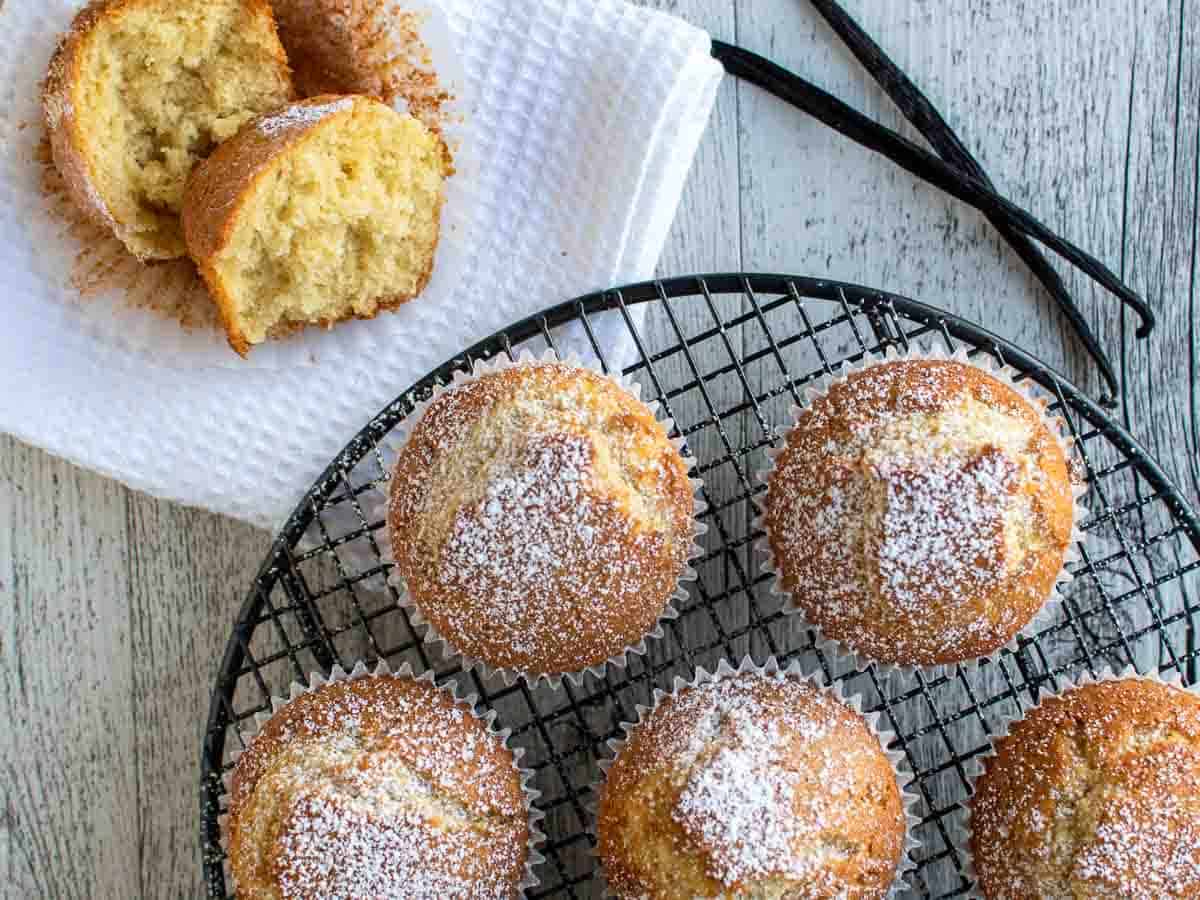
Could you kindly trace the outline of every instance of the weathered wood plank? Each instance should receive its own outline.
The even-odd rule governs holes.
[[[137,781],[137,801],[141,812],[137,848],[143,898],[173,898],[196,896],[200,883],[198,804],[199,750],[207,715],[211,688],[234,619],[270,541],[270,534],[233,520],[128,492],[127,516],[130,587],[128,602],[131,623],[131,699]]]
[[[0,872],[5,896],[72,898],[125,898],[141,896],[138,850],[143,807],[139,805],[137,744],[131,698],[129,575],[125,521],[125,490],[115,483],[91,475],[7,437],[0,437],[0,709],[4,725],[0,730]]]
[[[1060,362],[1062,357],[1059,328],[1018,261],[981,217],[877,156],[754,88],[742,89],[741,119],[746,262],[749,269],[794,271],[884,287],[956,311]],[[1002,189],[1013,179],[986,151],[1019,112],[975,118],[983,98],[1001,94],[985,58],[995,45],[976,36],[965,42],[954,28],[981,15],[986,3],[928,5],[847,3],[847,8],[930,96],[992,171]],[[807,77],[880,122],[920,139],[817,15],[807,4],[758,1],[739,7],[739,41]]]
[[[1129,13],[1128,38],[1103,60],[1119,76],[1124,91],[1112,91],[1106,102],[1119,110],[1124,103],[1124,120],[1116,118],[1119,140],[1093,145],[1085,161],[1091,169],[1111,166],[1120,174],[1119,226],[1104,235],[1109,254],[1118,257],[1121,271],[1146,298],[1159,316],[1158,329],[1149,341],[1135,340],[1133,315],[1107,316],[1096,329],[1118,348],[1124,384],[1120,418],[1195,502],[1200,496],[1200,483],[1196,479],[1200,450],[1196,443],[1196,348],[1200,335],[1194,305],[1197,278],[1195,266],[1200,122],[1200,14],[1183,2],[1167,4],[1137,3]],[[1200,590],[1200,579],[1190,578],[1153,591],[1147,590],[1121,606],[1121,614],[1137,628],[1153,625],[1156,615],[1168,616],[1180,608],[1188,591],[1193,599]],[[1154,507],[1124,518],[1105,534],[1110,546],[1122,549],[1160,533],[1171,524],[1162,507]],[[1146,556],[1140,575],[1146,583],[1160,578],[1179,562],[1182,546],[1172,540]],[[1151,493],[1137,478],[1104,479],[1106,499],[1115,506]],[[1159,664],[1174,663],[1186,649],[1182,638],[1169,642],[1145,641],[1146,650],[1157,653]]]

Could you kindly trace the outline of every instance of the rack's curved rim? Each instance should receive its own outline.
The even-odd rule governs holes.
[[[320,475],[279,530],[243,604],[224,653],[210,702],[201,760],[202,847],[212,847],[219,843],[218,811],[221,782],[221,765],[229,722],[228,712],[236,684],[219,685],[223,674],[240,669],[253,627],[245,625],[260,611],[265,594],[274,586],[287,550],[299,541],[316,515],[316,504],[332,495],[341,474],[351,467],[413,408],[412,397],[445,381],[469,359],[484,358],[571,321],[628,305],[702,294],[754,293],[787,295],[795,289],[802,298],[842,302],[867,314],[881,310],[947,333],[977,348],[988,350],[1047,389],[1062,406],[1070,405],[1136,464],[1140,473],[1182,523],[1193,546],[1200,552],[1200,518],[1155,460],[1139,442],[1061,374],[998,335],[943,310],[897,294],[846,282],[783,274],[711,273],[650,280],[595,292],[554,305],[484,339],[451,358],[405,390],[375,415],[343,448]],[[204,853],[203,864],[210,896],[225,896],[224,874],[220,863]],[[897,334],[895,344],[905,339]]]

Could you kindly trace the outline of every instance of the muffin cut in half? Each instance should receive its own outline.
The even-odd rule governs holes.
[[[405,900],[451,897],[467,900],[515,900],[525,875],[531,834],[528,801],[512,750],[465,706],[429,682],[404,676],[376,675],[324,684],[291,700],[268,720],[233,767],[228,829],[229,860],[239,899],[248,900],[322,900],[384,897]]]
[[[265,339],[312,324],[326,326],[351,318],[371,318],[381,310],[394,308],[421,293],[431,276],[439,232],[443,182],[453,169],[443,140],[416,119],[367,97],[322,95],[261,118],[224,143],[192,173],[184,200],[183,221],[187,245],[219,308],[231,347],[244,356]]]
[[[197,162],[250,119],[286,103],[293,94],[289,68],[267,0],[97,0],[80,11],[52,59],[43,94],[43,110],[53,156],[72,198],[82,211],[105,226],[135,255],[143,260],[179,258],[187,254],[179,219],[186,179]]]
[[[970,845],[980,893],[990,900],[1108,900],[1162,900],[1200,897],[1200,697],[1182,688],[1151,679],[1128,677],[1078,686],[1042,702],[995,742],[995,756],[985,757],[970,805]]]
[[[849,900],[880,900],[889,894],[903,856],[907,823],[895,770],[866,719],[830,693],[791,673],[744,671],[680,690],[662,699],[633,729],[608,771],[600,796],[597,820],[598,849],[611,897],[657,900],[693,900],[697,898],[845,898]]]

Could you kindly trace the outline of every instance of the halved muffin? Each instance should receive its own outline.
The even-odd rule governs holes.
[[[369,318],[419,295],[431,276],[439,232],[443,180],[453,170],[443,141],[416,119],[367,97],[322,95],[261,118],[221,145],[191,176],[184,201],[183,222],[189,252],[198,265],[219,308],[231,346],[243,356],[268,337],[313,324],[325,326],[350,318]]]
[[[73,199],[85,213],[107,227],[140,259],[169,259],[186,255],[179,215],[186,179],[196,163],[253,117],[285,104],[292,95],[291,76],[267,0],[95,0],[78,14],[51,61],[43,96],[43,110],[55,162]]]

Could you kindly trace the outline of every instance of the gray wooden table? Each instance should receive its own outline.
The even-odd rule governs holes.
[[[7,438],[0,438],[0,894],[6,897],[169,898],[199,896],[197,758],[210,685],[231,621],[271,536],[227,519],[148,498]],[[1119,415],[1193,501],[1200,501],[1200,406],[1198,402],[1197,251],[1200,178],[1200,6],[1185,0],[1050,0],[1035,4],[997,0],[850,0],[846,5],[931,97],[1008,196],[1111,265],[1152,303],[1160,319],[1153,339],[1139,343],[1115,301],[1066,271],[1088,319],[1120,365],[1124,391]],[[824,275],[884,287],[957,312],[1026,347],[1095,395],[1099,383],[1040,289],[983,218],[753,88],[726,79],[659,269],[664,274],[743,269]],[[802,0],[652,0],[720,37],[763,52],[891,127],[903,127],[898,113]]]

